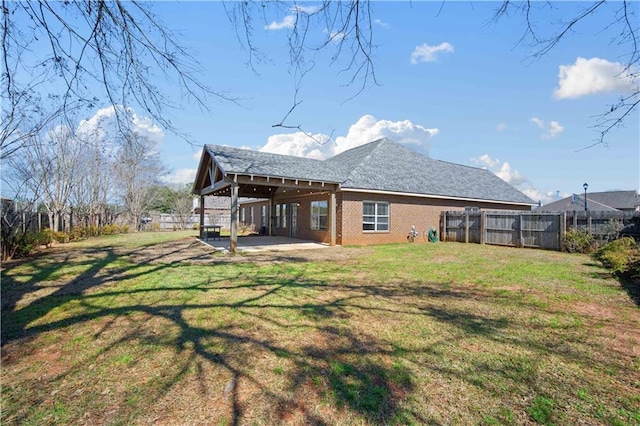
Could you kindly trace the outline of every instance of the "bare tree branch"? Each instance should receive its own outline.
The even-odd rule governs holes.
[[[602,0],[594,1],[578,10],[575,14],[568,17],[561,17],[555,26],[556,30],[550,35],[541,35],[535,28],[534,24],[536,20],[534,16],[536,9],[549,5],[549,2],[537,3],[530,0],[515,2],[507,0],[503,2],[496,12],[493,18],[494,22],[503,16],[507,16],[512,9],[525,16],[525,31],[518,43],[524,43],[530,39],[535,49],[531,57],[538,58],[546,55],[565,39],[570,36],[579,25],[586,26],[588,18],[596,14],[604,15],[611,14],[609,22],[604,29],[610,30],[617,28],[618,34],[612,41],[616,41],[621,45],[628,44],[628,48],[624,60],[624,69],[618,77],[628,79],[632,82],[635,88],[631,93],[622,96],[603,113],[595,116],[596,122],[592,127],[598,131],[598,136],[595,143],[581,149],[586,149],[601,144],[605,146],[608,135],[615,129],[620,127],[637,109],[640,102],[640,53],[638,49],[640,29],[640,25],[637,16],[637,10],[631,10],[629,6],[631,2],[627,0],[622,1],[622,6],[616,9],[612,9],[612,3]]]

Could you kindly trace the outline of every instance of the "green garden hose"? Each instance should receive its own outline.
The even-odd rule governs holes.
[[[431,227],[428,232],[428,241],[434,243],[438,242],[438,236],[437,232],[435,228]]]

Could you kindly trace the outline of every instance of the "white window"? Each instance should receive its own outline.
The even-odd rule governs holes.
[[[264,205],[262,206],[261,207],[261,220],[260,225],[264,227],[267,227],[268,225],[268,206]]]
[[[363,231],[389,231],[389,202],[377,202],[363,201]]]
[[[311,229],[316,230],[327,230],[327,221],[328,203],[325,199],[325,201],[311,201]]]

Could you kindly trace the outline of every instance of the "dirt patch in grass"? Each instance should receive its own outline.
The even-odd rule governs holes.
[[[285,251],[270,251],[239,253],[234,255],[222,253],[196,239],[189,238],[181,240],[172,241],[138,249],[129,254],[130,260],[136,263],[173,263],[182,262],[192,264],[242,263],[313,262],[317,261],[342,262],[357,258],[371,252],[372,248],[352,248],[346,249],[340,246],[326,248]]]

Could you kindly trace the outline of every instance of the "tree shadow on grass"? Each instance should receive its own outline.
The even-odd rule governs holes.
[[[640,278],[636,277],[623,276],[619,276],[618,279],[622,288],[625,290],[631,299],[636,305],[640,307]]]
[[[356,283],[336,283],[308,277],[313,275],[269,271],[269,275],[247,269],[237,276],[224,272],[225,264],[211,264],[208,280],[173,286],[152,285],[142,288],[96,288],[111,281],[114,274],[127,280],[151,273],[162,274],[181,263],[151,263],[104,270],[118,255],[108,250],[74,280],[76,287],[62,287],[24,307],[3,312],[2,332],[11,339],[42,334],[100,320],[107,323],[93,335],[119,333],[120,337],[68,370],[66,374],[76,374],[99,362],[103,355],[124,346],[135,346],[141,343],[175,351],[175,362],[139,389],[126,390],[125,400],[141,411],[166,397],[194,369],[200,381],[199,393],[205,394],[210,391],[205,384],[210,379],[205,372],[208,365],[223,369],[228,385],[214,391],[230,401],[230,424],[242,423],[254,400],[246,400],[246,389],[252,387],[260,391],[262,399],[268,400],[272,412],[264,412],[265,422],[282,423],[293,419],[305,424],[326,424],[331,422],[305,403],[305,397],[346,410],[354,421],[375,424],[404,423],[437,423],[433,419],[403,404],[411,394],[419,392],[411,357],[425,353],[444,357],[446,348],[431,344],[411,349],[403,348],[363,327],[352,329],[350,321],[358,314],[360,322],[379,314],[379,320],[401,316],[419,321],[435,321],[444,327],[455,330],[459,339],[482,337],[491,342],[516,345],[542,353],[553,353],[553,347],[524,335],[516,338],[505,337],[504,330],[514,325],[512,320],[478,312],[466,312],[459,306],[451,306],[451,302],[477,298],[479,302],[490,300],[493,296],[459,288],[451,290],[441,283],[408,283],[402,286],[376,282]],[[472,360],[478,370],[485,371],[486,382],[501,371],[507,380],[525,381],[536,370],[526,360],[512,365],[501,362],[493,364]],[[288,360],[283,386],[269,383],[264,373],[252,368],[251,364],[263,358]],[[264,331],[278,329],[277,337],[289,337],[287,330],[303,331],[317,340],[296,345],[278,339]],[[232,311],[241,321],[225,324],[218,321],[199,325],[194,312],[214,318],[223,311]],[[444,365],[427,367],[433,371],[476,385],[483,382]],[[72,300],[76,305],[73,312],[48,322],[36,321],[45,318],[54,308]],[[143,415],[123,405],[116,408],[117,422],[131,423]],[[177,331],[171,339],[148,328],[148,324],[155,319]],[[326,290],[335,292],[334,296],[295,298],[294,293]],[[33,290],[44,275],[27,282],[25,292]],[[171,292],[193,293],[179,303]],[[200,302],[199,295],[212,297],[216,302]],[[142,298],[145,293],[158,295],[153,302]],[[108,300],[122,301],[126,306],[110,306]],[[577,352],[566,355],[576,359],[583,355]],[[240,298],[234,293],[250,290]],[[225,294],[230,300],[211,296]],[[244,323],[255,328],[242,329]]]

